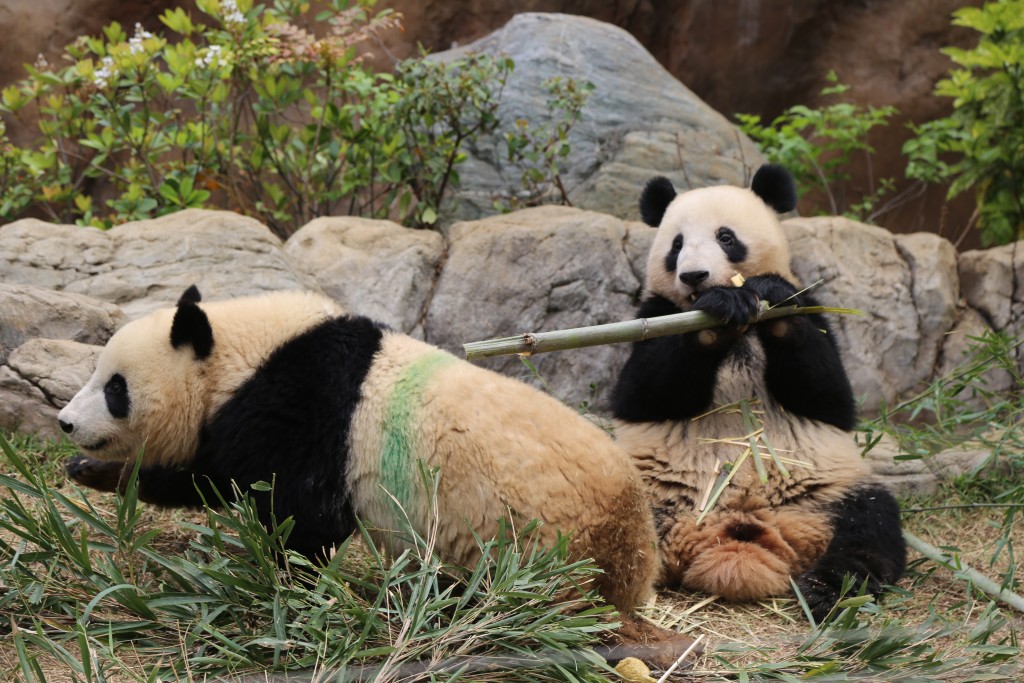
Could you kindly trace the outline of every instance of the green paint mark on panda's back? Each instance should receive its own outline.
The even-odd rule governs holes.
[[[444,368],[459,361],[454,356],[440,351],[425,354],[406,367],[397,381],[386,405],[382,427],[382,441],[380,461],[382,486],[404,506],[411,502],[419,477],[417,446],[417,426],[422,423],[421,409],[424,403],[423,394],[436,374]]]

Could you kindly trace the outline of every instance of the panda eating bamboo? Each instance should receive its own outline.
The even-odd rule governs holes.
[[[652,179],[639,199],[642,219],[657,230],[648,258],[645,285],[638,317],[646,318],[692,310],[706,311],[726,322],[724,327],[637,342],[617,382],[612,399],[617,438],[641,471],[652,500],[662,556],[661,585],[707,591],[736,601],[789,593],[793,579],[817,620],[827,615],[839,597],[845,574],[875,594],[901,577],[907,558],[895,499],[882,485],[873,481],[851,433],[855,423],[854,397],[827,320],[822,315],[792,316],[749,325],[760,303],[814,305],[791,271],[788,245],[776,214],[793,210],[797,196],[791,175],[781,167],[768,165],[757,170],[750,189],[721,185],[678,194],[666,177]]]

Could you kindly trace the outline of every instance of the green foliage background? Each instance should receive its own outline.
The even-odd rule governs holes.
[[[23,149],[10,144],[0,120],[0,219],[11,220],[32,209],[54,220],[106,227],[192,207],[225,208],[256,217],[284,238],[316,216],[343,214],[392,219],[417,228],[437,225],[450,190],[459,184],[458,166],[464,161],[463,142],[497,130],[500,97],[515,64],[509,59],[476,54],[450,63],[421,59],[401,61],[390,74],[372,71],[364,62],[361,50],[380,33],[396,27],[399,17],[389,10],[372,13],[374,0],[332,0],[315,17],[305,0],[278,0],[265,5],[246,0],[197,0],[206,20],[197,23],[182,9],[168,10],[160,19],[175,38],[151,34],[137,25],[131,36],[115,22],[98,38],[82,37],[67,49],[71,64],[60,68],[41,62],[29,68],[29,77],[0,93],[0,110],[15,121],[38,122],[36,139]],[[589,90],[586,84],[558,80],[548,84],[551,125],[523,124],[507,135],[509,161],[523,168],[523,183],[529,190],[558,182],[559,165],[568,153],[567,132],[579,118]]]

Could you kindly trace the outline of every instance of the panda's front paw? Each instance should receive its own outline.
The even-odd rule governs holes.
[[[123,463],[104,461],[82,455],[78,455],[68,460],[65,465],[65,471],[68,478],[76,483],[99,491],[112,492],[117,491],[123,468]]]
[[[734,329],[747,325],[754,318],[759,306],[759,300],[756,292],[744,287],[712,287],[705,290],[698,296],[693,305],[693,310],[701,310],[722,320],[725,326]]]
[[[755,293],[760,300],[768,302],[770,306],[785,305],[797,305],[801,303],[798,298],[796,287],[779,275],[761,275],[751,277],[745,281],[743,287],[748,289]]]

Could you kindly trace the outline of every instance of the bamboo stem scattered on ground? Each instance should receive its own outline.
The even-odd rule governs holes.
[[[527,332],[514,336],[468,343],[463,345],[467,360],[475,360],[503,355],[529,355],[605,344],[640,341],[653,338],[714,328],[722,325],[720,320],[703,311],[690,311],[670,315],[547,332]],[[818,306],[781,306],[769,307],[766,302],[762,302],[758,313],[751,323],[798,314],[841,313],[859,313],[855,310]]]
[[[942,553],[939,549],[908,532],[904,530],[903,535],[909,547],[915,550],[931,560],[961,575],[987,594],[1020,612],[1024,613],[1024,597],[1002,587],[991,579],[966,565]]]

